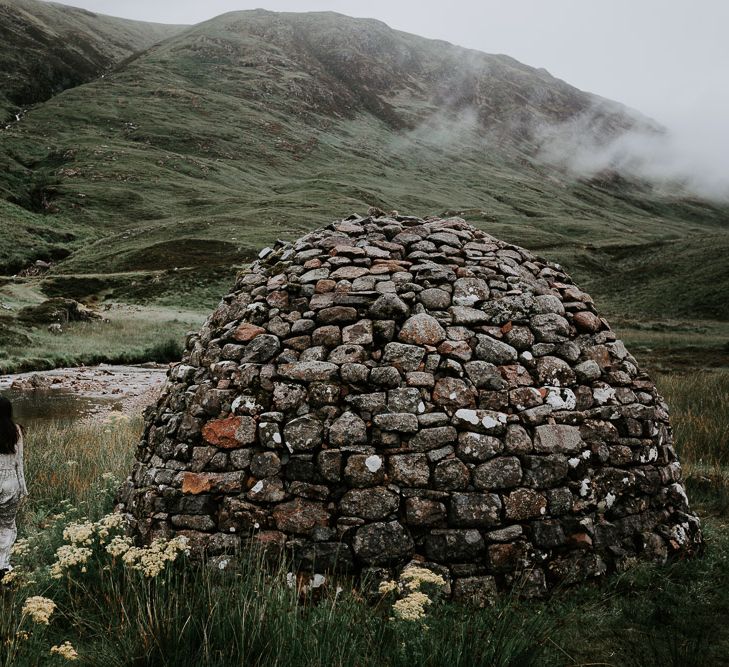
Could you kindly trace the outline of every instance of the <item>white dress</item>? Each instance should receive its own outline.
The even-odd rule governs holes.
[[[11,569],[10,560],[10,553],[17,536],[17,530],[15,520],[20,500],[28,494],[24,476],[23,457],[23,435],[19,428],[19,434],[15,454],[0,454],[0,570]]]

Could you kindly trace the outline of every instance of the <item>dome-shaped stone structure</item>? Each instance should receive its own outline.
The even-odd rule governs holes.
[[[215,556],[250,540],[289,549],[302,567],[324,569],[398,568],[415,558],[452,577],[456,597],[503,589],[525,574],[533,591],[620,569],[639,557],[663,561],[672,554],[687,555],[701,544],[698,519],[690,512],[671,438],[667,409],[654,385],[599,315],[590,297],[573,284],[561,268],[496,239],[456,218],[446,220],[379,215],[347,218],[297,240],[264,249],[198,333],[189,337],[183,362],[173,367],[157,406],[150,411],[134,470],[122,493],[122,503],[143,539],[180,532]]]

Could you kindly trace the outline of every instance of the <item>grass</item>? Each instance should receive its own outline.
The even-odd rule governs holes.
[[[470,222],[505,240],[521,244],[566,265],[609,312],[638,317],[728,320],[726,254],[729,243],[727,206],[664,195],[625,181],[614,186],[571,180],[530,160],[531,146],[494,140],[492,118],[509,125],[517,106],[522,113],[548,123],[550,112],[563,116],[588,99],[539,73],[500,56],[480,55],[390,30],[380,24],[329,14],[276,16],[258,11],[222,16],[178,34],[88,84],[67,90],[35,108],[3,134],[0,164],[0,219],[8,231],[0,242],[0,267],[11,273],[38,258],[56,258],[57,291],[79,294],[79,287],[61,277],[139,271],[206,270],[240,265],[278,237],[294,238],[337,217],[375,205],[415,214],[462,213]],[[476,87],[489,93],[451,110],[453,84],[463,78],[464,90]],[[537,89],[550,99],[549,108],[529,102]],[[46,208],[33,207],[40,183]],[[127,301],[144,298],[137,290]]]
[[[380,667],[500,665],[682,667],[729,664],[729,514],[729,505],[715,502],[726,490],[726,478],[703,479],[707,461],[717,468],[725,463],[729,370],[699,376],[661,375],[658,383],[671,404],[677,444],[690,478],[689,494],[703,521],[707,547],[703,557],[662,567],[644,564],[593,586],[558,591],[548,600],[526,602],[513,595],[484,610],[467,609],[436,599],[421,622],[395,619],[390,598],[372,597],[346,577],[313,590],[287,585],[286,562],[273,562],[262,553],[245,553],[226,568],[189,563],[181,556],[152,579],[112,558],[96,541],[83,573],[78,565],[60,580],[51,578],[48,571],[68,523],[87,517],[95,522],[111,510],[113,488],[128,471],[142,422],[117,417],[104,421],[32,426],[27,437],[27,472],[32,492],[19,518],[22,536],[33,549],[17,559],[19,577],[0,599],[0,663],[13,665],[62,664],[62,658],[49,655],[50,647],[69,640],[79,653],[80,664],[97,665],[227,666],[233,664],[320,667],[352,665]],[[35,624],[20,612],[25,599],[41,594],[58,604],[48,626]]]
[[[104,363],[117,363],[124,364],[154,361],[162,363],[178,360],[181,356],[185,333],[199,328],[204,318],[203,313],[162,306],[130,306],[113,304],[101,312],[104,319],[85,322],[76,322],[63,325],[63,334],[52,333],[44,326],[29,329],[20,327],[12,320],[8,320],[23,337],[6,339],[0,350],[0,372],[9,373]]]

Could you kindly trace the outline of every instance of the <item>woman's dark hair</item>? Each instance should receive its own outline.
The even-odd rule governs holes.
[[[12,407],[12,403],[6,398],[0,395],[0,453],[5,454],[11,454],[15,453],[18,439],[18,428],[12,418],[13,414]]]

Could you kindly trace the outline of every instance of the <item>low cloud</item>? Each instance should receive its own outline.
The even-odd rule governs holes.
[[[729,202],[729,149],[725,129],[725,120],[717,118],[714,124],[705,114],[693,116],[677,114],[664,128],[636,117],[636,127],[608,138],[594,131],[596,120],[602,109],[596,107],[566,123],[538,128],[535,132],[540,148],[537,154],[537,161],[561,167],[574,177],[589,178],[609,172],[617,173],[629,179],[638,179],[670,194],[693,196],[724,203]]]

